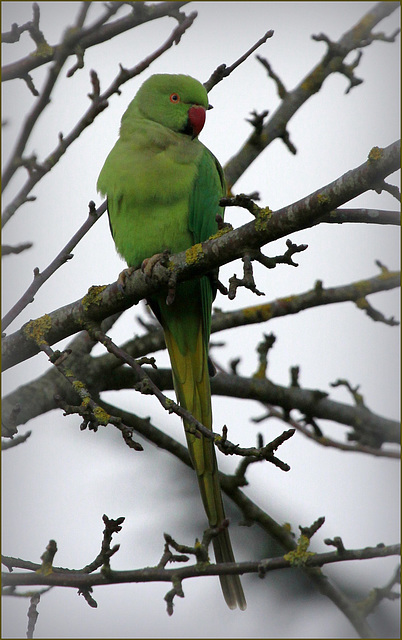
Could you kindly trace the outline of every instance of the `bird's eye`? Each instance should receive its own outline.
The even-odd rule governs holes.
[[[176,103],[180,101],[180,98],[178,94],[176,93],[172,93],[170,96],[170,100],[172,103]]]

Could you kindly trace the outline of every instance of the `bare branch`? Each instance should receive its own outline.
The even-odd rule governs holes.
[[[314,224],[329,223],[341,224],[346,223],[358,223],[392,225],[400,226],[401,223],[400,212],[398,211],[373,209],[363,209],[342,208],[340,209],[336,209],[325,215],[318,221]]]
[[[252,47],[230,66],[228,67],[224,64],[219,65],[206,82],[204,82],[204,86],[208,93],[217,84],[224,78],[228,76],[241,64],[258,48],[274,35],[274,30],[270,30],[265,33],[263,37],[255,43]]]
[[[302,389],[294,387],[285,387],[275,384],[271,381],[260,379],[252,379],[220,373],[211,380],[211,386],[213,393],[230,397],[251,399],[274,405],[279,405],[288,412],[297,408],[303,415],[334,421],[354,428],[355,439],[359,438],[359,442],[379,448],[383,442],[400,443],[399,425],[397,421],[378,416],[363,406],[352,406],[331,400],[326,397],[327,393],[316,390]]]
[[[28,619],[27,638],[34,638],[34,632],[38,615],[37,606],[40,600],[40,594],[36,593],[31,597],[30,601],[30,605],[28,611],[28,615],[27,613]]]
[[[65,31],[63,39],[56,52],[47,45],[48,52],[53,63],[48,70],[48,75],[43,89],[33,108],[26,118],[19,137],[12,153],[2,175],[2,191],[6,188],[10,180],[19,166],[21,166],[23,153],[32,131],[38,119],[50,101],[50,96],[64,64],[67,59],[75,50],[80,41],[81,35],[81,30],[73,27]],[[108,20],[107,14],[114,11],[111,6],[104,15],[102,20]],[[43,63],[45,56],[30,56],[30,58],[37,59]],[[20,76],[26,78],[28,74],[28,70],[24,69]],[[78,22],[75,26],[76,27],[81,23],[81,13],[79,13]],[[37,166],[36,174],[41,174],[41,169]],[[24,197],[28,194],[25,190]],[[39,14],[36,19],[39,20]],[[39,9],[37,5],[37,13]]]
[[[299,84],[293,91],[284,91],[284,85],[274,76],[274,80],[280,88],[282,102],[276,110],[266,121],[257,140],[254,131],[239,150],[225,165],[224,170],[229,192],[240,177],[256,158],[274,139],[281,138],[293,154],[296,150],[294,145],[289,145],[289,134],[287,130],[288,123],[301,106],[313,95],[319,91],[327,77],[334,73],[339,72],[349,74],[351,79],[352,70],[348,70],[343,61],[350,52],[359,48],[370,40],[373,41],[372,30],[379,22],[389,15],[399,7],[399,2],[379,2],[352,28],[342,36],[337,43],[331,43],[327,52],[316,66]],[[269,74],[273,77],[268,61],[264,61]],[[325,41],[329,44],[329,38],[323,37]]]
[[[392,600],[396,600],[400,599],[400,593],[393,590],[393,586],[400,586],[401,578],[401,568],[400,564],[389,581],[384,587],[378,588],[378,587],[371,590],[366,599],[358,603],[358,606],[364,611],[364,615],[368,616],[373,613],[383,599]]]
[[[267,572],[292,568],[292,561],[280,556],[261,560],[235,563],[206,564],[186,566],[172,569],[160,567],[150,567],[121,571],[114,570],[110,576],[106,572],[90,573],[74,570],[59,570],[54,566],[52,573],[46,576],[35,572],[29,573],[2,573],[3,586],[49,585],[70,587],[79,589],[110,584],[139,583],[148,582],[171,582],[175,575],[182,580],[193,577],[225,575],[243,575],[249,573]],[[339,562],[388,557],[400,554],[400,544],[385,546],[381,544],[375,547],[366,547],[362,549],[345,550],[342,554],[337,551],[318,554],[314,553],[306,560],[304,566],[309,569]],[[3,558],[9,566],[19,566],[12,564],[13,558]],[[40,566],[30,562],[33,568]]]
[[[1,444],[1,448],[3,451],[14,447],[25,442],[30,437],[32,432],[29,430],[24,434],[16,437],[11,440],[6,440],[4,439]]]
[[[89,214],[87,219],[80,228],[63,248],[52,262],[41,272],[36,268],[34,272],[34,278],[32,283],[23,295],[4,317],[2,321],[2,329],[4,332],[9,325],[23,310],[27,305],[33,301],[35,295],[43,284],[55,273],[55,271],[73,257],[71,252],[106,210],[106,201],[96,210],[92,200],[89,204]]]
[[[240,287],[244,287],[251,291],[258,296],[266,295],[257,289],[254,279],[253,272],[250,255],[247,254],[242,257],[243,265],[243,278],[239,279],[235,274],[228,280],[230,284],[228,294],[229,299],[232,300],[236,297],[237,289]]]
[[[110,567],[110,559],[119,549],[120,545],[115,545],[111,548],[112,537],[114,534],[120,532],[122,528],[122,525],[125,519],[123,516],[116,519],[109,519],[105,513],[102,518],[105,525],[105,528],[103,532],[103,538],[100,552],[93,562],[89,563],[81,569],[82,572],[88,574],[92,573],[102,566]]]
[[[188,3],[188,1],[164,2],[148,7],[145,2],[136,2],[130,14],[113,22],[107,22],[126,2],[111,2],[103,5],[106,12],[89,27],[82,29],[82,18],[80,13],[77,20],[77,27],[81,30],[77,34],[77,38],[83,50],[111,39],[117,35],[146,22],[165,16],[171,16],[179,19],[181,7]],[[49,52],[40,57],[30,55],[23,59],[3,67],[0,80],[5,81],[22,77],[29,72],[38,67],[55,60],[63,43],[49,47]],[[7,37],[9,42],[16,42],[19,38],[13,39],[19,31],[21,33],[29,28],[24,24],[21,28],[14,24]],[[73,55],[75,50],[72,50],[69,55]]]
[[[311,416],[307,419],[297,420],[291,417],[289,411],[280,410],[271,405],[264,403],[264,405],[267,409],[267,414],[257,418],[252,418],[252,422],[259,423],[272,417],[283,421],[294,428],[308,438],[312,440],[322,447],[326,447],[338,449],[344,451],[369,455],[376,457],[381,457],[395,459],[400,459],[400,450],[390,450],[362,444],[358,442],[351,444],[330,438],[317,429],[317,425]],[[312,430],[307,427],[311,426],[316,427]]]
[[[26,250],[31,248],[33,246],[32,243],[28,242],[26,243],[21,243],[20,245],[14,246],[6,245],[2,245],[1,250],[2,257],[3,256],[14,254],[18,254]]]

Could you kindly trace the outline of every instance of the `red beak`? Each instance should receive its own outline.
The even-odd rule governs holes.
[[[199,105],[194,105],[189,109],[188,116],[188,121],[191,128],[193,132],[193,138],[197,137],[201,131],[205,123],[206,116],[206,112],[205,108]]]

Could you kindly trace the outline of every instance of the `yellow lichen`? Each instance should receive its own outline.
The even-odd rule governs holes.
[[[329,203],[330,201],[329,197],[327,195],[323,194],[318,194],[317,199],[319,204],[321,205],[325,205]]]
[[[30,54],[31,56],[36,57],[47,57],[53,55],[54,49],[45,41],[41,41],[37,46],[36,50]]]
[[[266,361],[260,363],[258,368],[256,372],[254,373],[252,377],[255,379],[265,379],[266,375],[267,363]]]
[[[372,284],[366,280],[362,280],[354,283],[354,288],[358,294],[358,298],[356,300],[356,305],[360,299],[363,306],[364,302],[363,301],[366,296],[373,292]],[[382,273],[377,277],[381,279],[387,279],[388,277],[394,275],[389,272],[387,273]],[[362,306],[361,308],[366,308]]]
[[[39,346],[47,343],[45,337],[47,333],[51,328],[52,324],[50,316],[47,314],[45,314],[38,319],[29,321],[23,328],[23,332],[27,338],[32,340]]]
[[[367,616],[367,612],[371,612],[378,604],[378,589],[373,588],[365,599],[355,603],[356,609],[365,616]]]
[[[102,408],[98,406],[94,409],[93,413],[95,417],[99,424],[101,424],[105,426],[109,423],[110,417],[110,415]]]
[[[53,570],[52,563],[46,562],[44,562],[40,568],[36,570],[36,573],[41,575],[48,576],[52,574],[53,572]]]
[[[233,227],[230,225],[223,227],[214,234],[209,237],[208,240],[210,240],[218,238],[232,230],[233,230]]]
[[[363,297],[356,300],[355,301],[355,305],[356,303],[357,307],[364,310],[369,308],[369,305],[366,299],[366,298]]]
[[[73,381],[72,385],[75,391],[79,392],[86,388],[85,387],[84,383],[79,380],[74,380],[76,381]]]
[[[189,264],[193,264],[199,261],[204,255],[204,254],[201,243],[198,243],[186,250],[186,263]]]
[[[353,27],[352,32],[353,41],[359,46],[362,40],[366,39],[369,34],[371,30],[375,25],[375,19],[372,13],[369,12]]]
[[[55,555],[57,551],[57,544],[55,540],[50,540],[46,548],[45,552],[41,555],[42,564],[40,568],[36,570],[36,574],[41,574],[46,576],[50,575],[53,571],[52,563]]]
[[[302,534],[299,538],[297,548],[294,550],[289,552],[283,556],[285,560],[289,562],[293,566],[303,566],[310,556],[316,555],[312,552],[307,551],[310,543],[310,539],[305,535]]]
[[[399,272],[394,271],[390,271],[388,268],[383,265],[380,265],[381,271],[381,273],[376,277],[379,279],[383,281],[385,280],[392,279],[396,276],[400,276]]]
[[[245,308],[241,311],[247,319],[253,319],[257,318],[262,321],[269,320],[272,316],[272,306],[269,304],[265,304],[263,305],[258,305],[251,307]]]
[[[94,285],[89,288],[87,294],[83,297],[82,302],[83,308],[87,311],[90,306],[95,305],[99,305],[101,302],[100,294],[103,292],[107,285],[97,285],[99,286]]]
[[[255,227],[256,231],[263,231],[267,229],[269,222],[270,219],[272,215],[272,209],[271,211],[269,207],[264,207],[266,208],[261,208],[256,219],[255,223]]]
[[[368,155],[368,159],[369,163],[373,163],[376,162],[382,158],[384,150],[381,148],[376,146],[371,149]]]

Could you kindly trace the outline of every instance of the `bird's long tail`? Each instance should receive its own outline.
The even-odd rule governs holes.
[[[164,329],[165,339],[171,362],[176,395],[181,406],[185,407],[203,425],[212,430],[212,417],[210,384],[208,366],[208,351],[204,336],[202,315],[198,296],[176,296],[174,304],[167,308],[161,300],[158,315]],[[210,438],[203,437],[199,438],[188,432],[186,422],[184,422],[189,452],[196,473],[205,510],[211,527],[219,527],[225,518],[214,446]],[[247,607],[239,575],[222,575],[220,579],[222,591],[226,602],[232,610],[238,606],[242,611]],[[213,540],[216,562],[235,562],[228,529],[224,528]]]

